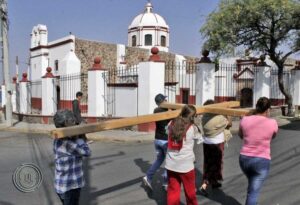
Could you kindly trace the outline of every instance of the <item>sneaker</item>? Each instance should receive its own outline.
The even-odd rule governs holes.
[[[151,184],[148,179],[147,176],[144,176],[143,178],[143,182],[145,186],[152,190],[152,188]]]
[[[168,189],[168,184],[163,184],[162,187],[166,192]]]
[[[207,197],[209,194],[207,190],[201,187],[200,189],[200,193],[204,196]]]

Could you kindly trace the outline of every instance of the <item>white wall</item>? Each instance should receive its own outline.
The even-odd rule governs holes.
[[[55,61],[58,60],[58,65],[59,69],[61,67],[61,63],[63,59],[70,51],[71,50],[75,51],[75,36],[73,35],[69,35],[69,36],[50,42],[49,42],[48,46],[50,46],[60,42],[72,39],[74,41],[65,44],[54,47],[50,47],[49,49],[45,48],[43,48],[31,52],[30,56],[32,56],[30,60],[31,66],[31,75],[30,80],[34,80],[39,79],[44,75],[46,74],[46,68],[49,66],[53,69],[52,72],[55,75],[62,74],[60,73],[55,71]],[[73,72],[77,72],[79,71],[75,71]]]
[[[57,97],[57,95],[55,87],[55,78],[43,78],[42,81],[42,90],[43,88],[42,97],[42,114],[45,115],[54,115],[57,109],[56,101]]]
[[[139,101],[138,102],[138,110],[139,108],[138,115],[140,115],[151,114],[156,106],[154,99],[157,94],[160,93],[164,93],[165,68],[165,64],[160,62],[140,62],[139,65],[138,76],[139,74],[138,89],[139,89],[138,96]]]
[[[32,56],[30,59],[30,74],[29,79],[32,81],[36,80],[40,80],[43,75],[45,75],[46,71],[46,69],[48,66],[49,50],[47,49],[39,49],[41,50],[32,51],[30,55]]]
[[[196,65],[198,66],[196,74],[196,105],[203,105],[204,102],[209,99],[214,99],[215,95],[215,65],[212,63],[200,63]]]
[[[138,101],[139,99],[137,98],[138,94],[138,88],[134,87],[116,87],[115,89],[116,99],[115,97],[116,102],[115,109],[115,116],[120,117],[126,117],[137,116],[138,112]]]

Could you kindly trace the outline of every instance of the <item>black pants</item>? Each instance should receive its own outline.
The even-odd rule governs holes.
[[[58,194],[59,197],[63,205],[79,205],[80,194],[81,188],[76,188],[78,189],[73,189],[68,191],[63,194]]]

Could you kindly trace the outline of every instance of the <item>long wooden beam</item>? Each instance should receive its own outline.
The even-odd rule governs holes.
[[[62,138],[68,136],[74,136],[89,133],[101,131],[113,129],[125,127],[146,123],[174,118],[178,116],[181,110],[175,110],[171,111],[160,113],[145,115],[134,117],[130,117],[121,119],[117,119],[96,123],[87,124],[74,126],[70,127],[60,128],[53,130],[51,132],[52,137],[57,138]],[[233,109],[217,107],[206,106],[197,107],[197,114],[202,114],[207,112],[211,113],[228,115],[235,116],[241,116],[245,115],[250,111],[243,109]],[[230,106],[227,103],[226,106]]]
[[[231,108],[238,107],[240,106],[240,102],[238,101],[229,101],[227,102],[216,103],[212,104],[203,106],[206,107],[216,107]],[[186,104],[175,103],[163,102],[163,103],[159,105],[159,106],[163,108],[174,109],[180,109]]]

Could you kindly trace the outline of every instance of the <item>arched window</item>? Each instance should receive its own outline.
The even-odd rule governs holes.
[[[147,34],[146,36],[145,34],[145,46],[152,46],[152,35],[151,34]]]
[[[166,36],[163,36],[162,34],[160,41],[161,39],[161,46],[167,47],[166,46]]]
[[[136,45],[136,35],[133,35],[132,38],[132,47],[135,47]]]

